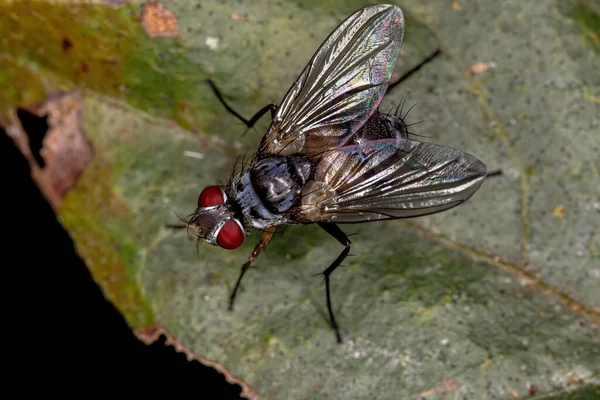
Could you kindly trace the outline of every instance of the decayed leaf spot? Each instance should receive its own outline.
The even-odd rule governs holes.
[[[244,13],[233,13],[232,15],[232,19],[237,20],[246,20],[248,18],[248,14]]]
[[[231,375],[229,371],[216,362],[205,359],[195,354],[189,349],[184,346],[179,342],[160,324],[157,324],[151,327],[138,329],[134,332],[138,339],[147,345],[150,345],[157,341],[162,336],[166,337],[165,345],[174,347],[176,351],[185,355],[189,361],[195,360],[206,366],[213,368],[219,373],[224,376],[228,383],[239,385],[242,389],[240,396],[252,400],[257,400],[259,395],[247,384]]]
[[[489,70],[490,69],[494,68],[498,65],[494,62],[479,62],[474,64],[473,64],[466,73],[467,76],[470,76],[483,73]]]
[[[568,386],[577,385],[579,385],[583,383],[583,380],[580,378],[576,376],[569,376],[567,382]]]
[[[159,36],[174,37],[178,35],[178,22],[174,13],[166,8],[161,4],[157,2],[149,2],[144,5],[142,13],[142,24],[147,34],[152,37]]]
[[[28,159],[33,177],[53,208],[58,209],[63,197],[76,182],[93,157],[93,148],[91,143],[86,137],[83,131],[81,116],[82,93],[79,89],[68,93],[56,93],[51,95],[43,102],[33,104],[17,111],[18,122],[12,125],[13,137],[24,156]]]
[[[490,359],[486,359],[480,366],[480,368],[486,368],[490,365],[492,364],[492,360]]]
[[[536,394],[537,390],[537,386],[535,385],[531,385],[529,389],[529,396],[534,396]]]
[[[68,51],[69,50],[73,47],[73,43],[72,42],[69,38],[65,36],[62,41],[62,47],[64,51]]]
[[[518,394],[514,389],[510,388],[509,392],[512,398],[516,400],[520,399],[519,395]]]
[[[565,213],[564,208],[562,204],[558,204],[560,205],[557,205],[553,212],[553,216],[556,218],[560,218],[561,219],[565,217]]]
[[[595,103],[600,104],[600,97],[594,96],[593,94],[586,92],[584,92],[583,96],[585,100],[587,100]]]
[[[424,398],[432,395],[438,393],[442,393],[450,391],[453,391],[457,389],[461,386],[459,382],[455,379],[452,379],[445,381],[441,384],[431,389],[421,393],[419,395],[420,398]]]

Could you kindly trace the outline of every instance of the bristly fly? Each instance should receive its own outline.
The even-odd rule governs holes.
[[[379,113],[378,107],[387,89],[399,54],[404,32],[404,15],[399,7],[387,4],[378,4],[365,7],[352,14],[335,29],[320,47],[284,97],[280,105],[269,104],[247,121],[227,105],[212,82],[211,86],[225,107],[249,127],[265,114],[271,111],[272,121],[252,159],[223,186],[207,186],[199,195],[197,208],[186,225],[202,240],[225,249],[234,249],[240,246],[251,229],[263,230],[263,234],[241,271],[228,305],[231,310],[242,278],[249,267],[270,240],[277,226],[289,224],[317,224],[345,247],[340,254],[323,272],[329,316],[337,341],[341,342],[340,330],[332,311],[330,289],[330,276],[346,257],[351,249],[351,241],[337,224],[356,223],[422,216],[450,209],[469,199],[479,188],[486,176],[486,165],[473,156],[451,148],[408,139],[407,125],[400,116]]]

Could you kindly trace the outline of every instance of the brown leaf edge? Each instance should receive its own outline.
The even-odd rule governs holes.
[[[250,400],[259,400],[258,395],[252,387],[239,379],[234,377],[226,368],[214,361],[211,361],[195,354],[188,348],[183,345],[164,327],[160,323],[151,327],[135,329],[134,334],[144,343],[148,346],[156,342],[163,334],[166,338],[165,346],[173,346],[176,351],[185,355],[188,361],[195,360],[206,366],[211,367],[224,376],[229,383],[239,385],[242,389],[240,396]]]
[[[0,124],[15,143],[23,155],[28,161],[32,177],[49,203],[55,211],[60,208],[63,198],[78,180],[94,156],[94,146],[85,134],[82,121],[82,108],[84,93],[81,88],[66,92],[60,91],[52,92],[42,101],[19,107],[21,110],[47,121],[47,132],[34,132],[43,136],[42,148],[38,152],[46,165],[40,165],[31,150],[29,137],[17,115],[18,111],[14,109],[5,116],[0,116]]]
[[[160,3],[156,1],[150,1],[143,4],[142,17],[142,25],[145,31],[149,36],[153,37],[157,36],[174,37],[178,37],[178,20],[173,11],[167,9]]]

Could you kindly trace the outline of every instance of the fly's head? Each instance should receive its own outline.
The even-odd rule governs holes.
[[[198,238],[198,245],[203,240],[213,245],[229,250],[237,248],[243,243],[245,236],[245,230],[241,220],[236,214],[235,206],[229,201],[223,186],[207,186],[201,193],[198,199],[198,207],[192,216],[188,223],[188,228],[193,230]]]

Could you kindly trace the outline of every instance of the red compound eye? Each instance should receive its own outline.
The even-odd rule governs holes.
[[[236,220],[230,219],[223,226],[220,230],[217,235],[217,243],[221,248],[228,249],[234,249],[238,247],[243,243],[244,239],[244,232],[242,228]]]
[[[201,193],[198,199],[198,207],[208,207],[220,205],[224,203],[224,195],[222,189],[218,186],[207,186]]]

